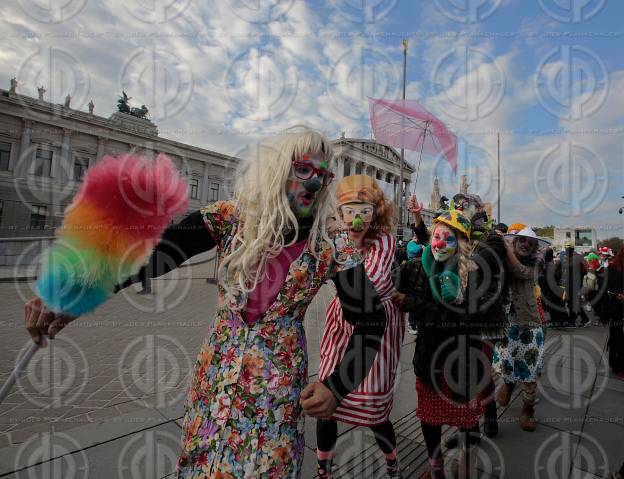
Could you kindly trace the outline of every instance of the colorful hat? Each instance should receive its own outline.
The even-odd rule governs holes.
[[[352,175],[343,178],[338,184],[336,190],[337,206],[341,206],[345,204],[356,202],[363,202],[376,204],[376,199],[384,195],[376,181],[371,177],[367,175]]]
[[[602,246],[604,247],[599,248],[599,252],[601,255],[610,256],[614,256],[614,254],[612,250],[608,247],[606,246]]]
[[[597,254],[593,253],[590,253],[585,256],[585,260],[588,262],[592,261],[593,260],[600,260],[600,258]]]
[[[433,223],[443,223],[460,232],[464,234],[469,239],[471,235],[471,223],[469,219],[468,219],[458,211],[454,209],[451,209],[442,213],[433,220]]]
[[[538,243],[540,247],[550,245],[550,242],[541,238],[539,238],[532,228],[526,226],[520,230],[516,232],[510,233],[505,234],[506,237],[523,237],[535,239]],[[510,231],[513,226],[517,226],[519,224],[515,224],[510,227]]]
[[[507,233],[512,234],[514,234],[526,228],[526,225],[523,223],[513,223],[507,227]]]

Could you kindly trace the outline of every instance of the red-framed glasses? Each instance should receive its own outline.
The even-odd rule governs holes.
[[[311,164],[304,161],[299,161],[297,160],[292,162],[293,168],[294,173],[296,177],[302,180],[307,180],[311,178],[315,174],[323,179],[323,186],[328,185],[333,179],[335,175],[331,171],[324,169],[320,169],[315,167]]]

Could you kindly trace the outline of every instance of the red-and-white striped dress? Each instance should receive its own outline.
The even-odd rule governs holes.
[[[382,233],[373,240],[365,257],[364,267],[382,302],[386,313],[387,324],[380,348],[368,375],[356,390],[350,393],[340,404],[332,418],[339,421],[357,425],[368,426],[379,424],[387,420],[392,409],[394,382],[399,361],[404,332],[404,324],[401,312],[391,301],[391,295],[395,291],[391,278],[391,272],[396,246],[395,239],[390,235]],[[321,357],[319,369],[319,380],[323,380],[332,373],[337,363],[341,360],[354,327],[344,319],[338,297],[334,297],[327,309],[325,326],[321,343]]]

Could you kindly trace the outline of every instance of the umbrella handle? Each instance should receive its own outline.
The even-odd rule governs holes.
[[[34,355],[44,344],[45,337],[44,335],[40,344],[32,343],[27,350],[18,360],[13,370],[5,382],[0,389],[0,402],[1,404],[11,391],[16,383],[19,376],[26,368]]]

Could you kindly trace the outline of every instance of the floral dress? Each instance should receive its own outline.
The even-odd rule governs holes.
[[[337,272],[361,263],[361,255],[347,242],[338,242],[335,257],[331,244],[320,242],[316,259],[307,243],[300,256],[291,263],[285,282],[272,305],[257,321],[249,324],[242,318],[248,295],[239,291],[227,290],[218,282],[218,307],[215,322],[199,353],[187,397],[183,429],[183,450],[178,461],[178,478],[299,478],[304,451],[304,418],[299,402],[300,394],[307,382],[307,361],[306,340],[303,322],[306,310],[319,288]],[[230,253],[232,240],[238,224],[237,215],[231,202],[218,202],[201,210],[207,228],[215,240],[221,259]]]
[[[521,265],[516,268],[510,268],[511,281],[504,300],[504,310],[509,323],[503,339],[496,343],[493,359],[493,366],[507,384],[519,382],[531,383],[536,382],[543,365],[544,341],[545,331],[542,325],[544,321],[540,289],[536,286],[538,277],[543,269],[543,262],[539,261],[532,267]]]

